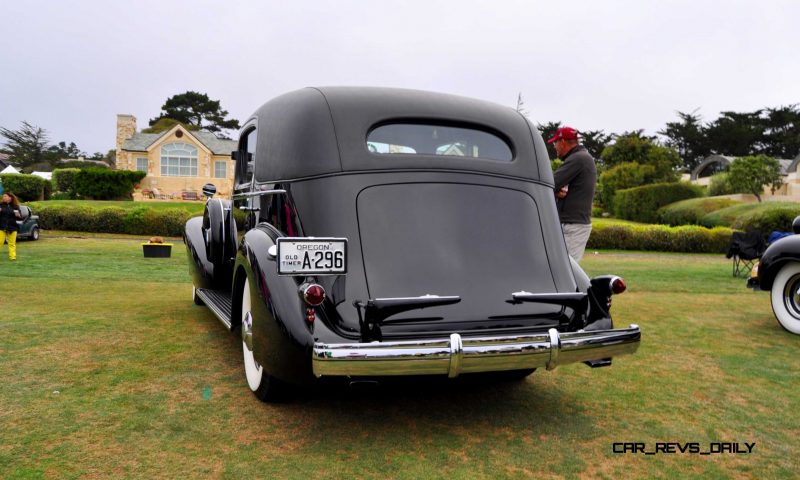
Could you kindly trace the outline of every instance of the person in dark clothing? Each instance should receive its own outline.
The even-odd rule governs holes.
[[[5,192],[2,196],[0,203],[0,250],[3,244],[7,239],[9,250],[9,258],[12,262],[16,260],[16,239],[19,227],[16,220],[21,218],[19,201],[13,193]]]
[[[568,252],[578,262],[582,257],[592,229],[591,220],[592,205],[595,192],[597,173],[594,159],[588,151],[578,142],[578,131],[570,127],[563,127],[558,129],[548,143],[553,144],[559,158],[563,160],[563,164],[554,172],[554,186],[558,210]]]

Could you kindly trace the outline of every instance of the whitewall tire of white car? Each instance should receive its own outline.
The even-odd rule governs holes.
[[[795,334],[800,334],[800,263],[794,262],[789,262],[781,268],[773,283],[771,291],[771,300],[773,311],[777,320],[784,329]]]

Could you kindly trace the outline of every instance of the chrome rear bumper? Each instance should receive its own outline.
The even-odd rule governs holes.
[[[640,341],[640,328],[633,323],[629,328],[583,332],[560,333],[555,329],[550,329],[547,334],[488,337],[464,337],[455,333],[446,338],[411,341],[327,344],[315,343],[312,356],[313,373],[318,377],[333,376],[447,375],[452,378],[464,373],[512,370],[545,367],[549,370],[565,364],[609,358],[634,353],[638,348]]]

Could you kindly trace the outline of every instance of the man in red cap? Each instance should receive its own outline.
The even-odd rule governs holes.
[[[558,129],[553,137],[548,140],[554,147],[559,158],[563,160],[563,164],[554,172],[555,188],[558,209],[568,253],[578,262],[582,257],[591,232],[591,214],[597,176],[595,162],[593,158],[586,149],[578,141],[578,131],[573,128],[567,126]]]

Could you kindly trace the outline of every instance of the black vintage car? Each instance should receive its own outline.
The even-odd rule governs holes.
[[[395,376],[438,375],[444,378],[481,372],[497,372],[521,378],[540,368],[583,361],[594,367],[610,365],[612,357],[635,352],[641,339],[638,325],[614,330],[610,314],[611,295],[625,290],[623,279],[610,275],[590,279],[567,254],[554,200],[553,177],[545,145],[535,127],[514,109],[458,96],[400,89],[334,87],[301,89],[270,100],[255,112],[242,129],[236,153],[234,200],[208,199],[203,216],[187,221],[185,233],[196,303],[207,305],[228,329],[241,331],[246,379],[260,400],[278,400],[294,385],[315,385],[321,377],[354,382]]]
[[[785,237],[771,244],[762,255],[755,270],[756,275],[748,279],[747,286],[754,289],[770,291],[772,309],[777,320],[784,329],[795,334],[800,334],[800,234],[800,216],[793,220],[794,235]]]

